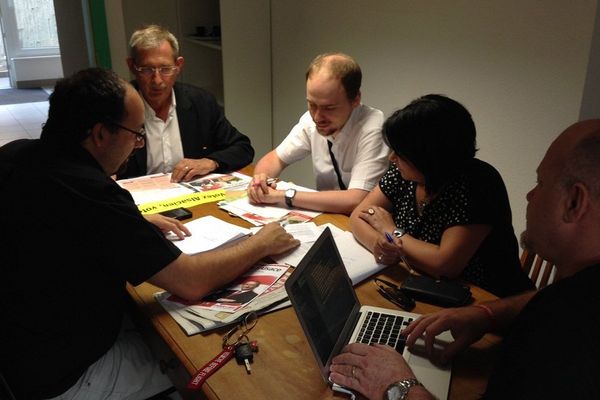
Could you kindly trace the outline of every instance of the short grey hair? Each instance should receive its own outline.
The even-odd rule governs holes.
[[[151,25],[147,25],[135,31],[132,35],[129,42],[130,50],[130,57],[136,60],[137,52],[138,49],[150,49],[159,47],[163,41],[167,41],[171,46],[173,50],[173,56],[175,60],[179,55],[179,45],[175,36],[165,27],[153,24]]]

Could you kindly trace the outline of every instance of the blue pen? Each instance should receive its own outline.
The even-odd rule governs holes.
[[[393,243],[393,239],[391,235],[392,234],[390,234],[387,232],[385,232],[385,236],[387,240],[389,243]]]
[[[401,259],[409,269],[409,272],[411,275],[414,274],[414,271],[411,265],[410,265],[405,257],[406,256],[401,256]],[[394,243],[393,238],[391,234],[387,232],[384,233],[386,238],[389,243]]]

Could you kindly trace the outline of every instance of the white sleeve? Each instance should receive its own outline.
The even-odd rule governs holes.
[[[285,164],[289,165],[303,159],[311,154],[311,144],[309,128],[311,124],[315,124],[307,111],[292,129],[288,135],[275,150],[277,155]]]

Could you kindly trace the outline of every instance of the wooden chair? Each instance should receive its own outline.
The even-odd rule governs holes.
[[[542,289],[556,280],[558,280],[557,272],[554,265],[538,256],[537,254],[529,252],[528,250],[523,250],[521,257],[521,262],[522,268],[536,286],[538,290]]]

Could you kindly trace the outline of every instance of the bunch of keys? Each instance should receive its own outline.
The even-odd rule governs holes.
[[[237,363],[245,366],[247,374],[251,374],[251,364],[253,361],[253,353],[258,352],[258,346],[256,341],[250,341],[247,334],[257,324],[257,316],[255,312],[250,312],[244,316],[240,324],[236,326],[226,333],[223,338],[223,349],[217,356],[202,367],[192,378],[186,387],[190,390],[198,390],[209,377],[235,356]],[[233,341],[232,339],[238,331],[240,332]]]
[[[234,344],[235,352],[235,357],[238,364],[245,366],[247,374],[251,374],[251,367],[250,365],[253,361],[253,353],[258,351],[258,346],[256,341],[250,341],[245,334],[240,336],[239,340]]]

